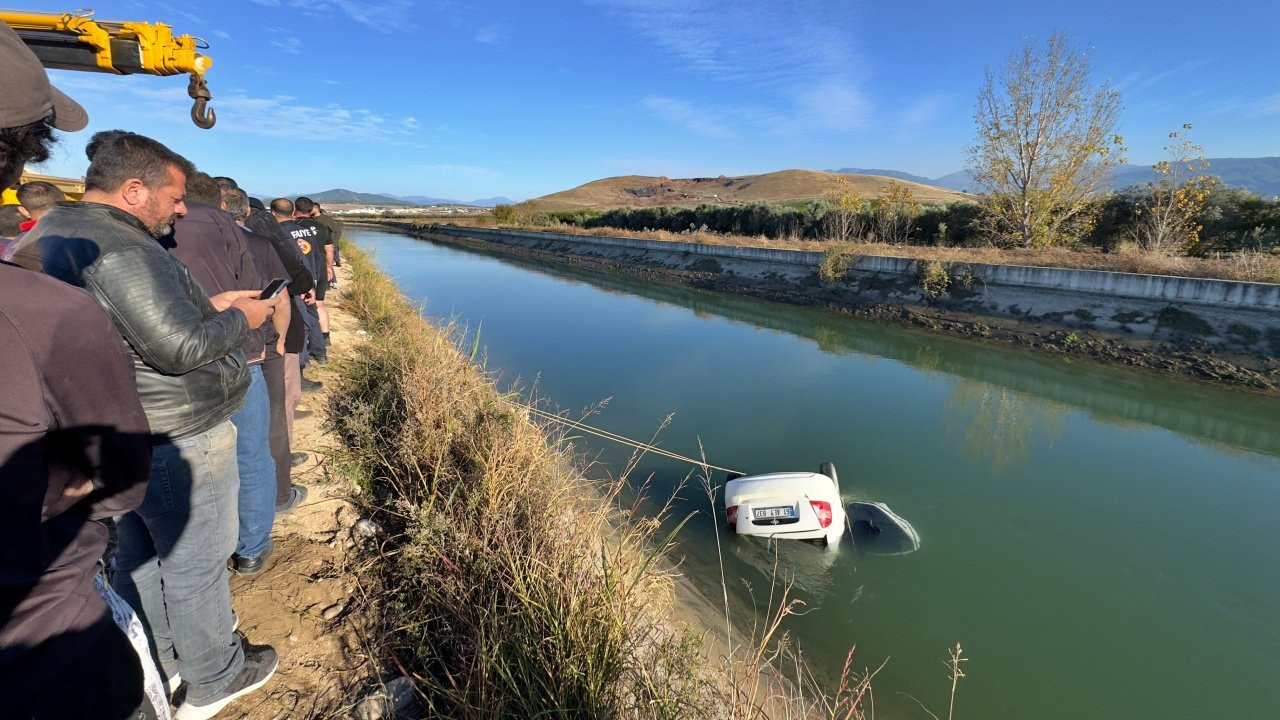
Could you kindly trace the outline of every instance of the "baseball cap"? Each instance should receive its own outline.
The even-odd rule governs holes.
[[[80,105],[50,84],[46,71],[36,56],[23,42],[16,32],[5,23],[0,22],[0,99],[0,128],[21,127],[51,117],[50,124],[61,130],[72,132],[85,128],[88,123],[87,114]]]

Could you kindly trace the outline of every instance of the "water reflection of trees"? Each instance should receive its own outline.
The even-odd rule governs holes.
[[[941,415],[942,431],[946,437],[954,437],[957,432],[963,432],[963,446],[965,454],[975,465],[987,465],[994,476],[1002,477],[1010,470],[1024,467],[1029,459],[1032,437],[1040,436],[1053,443],[1063,437],[1070,408],[1058,403],[1021,394],[1008,388],[970,379],[960,379],[951,394],[945,399]]]

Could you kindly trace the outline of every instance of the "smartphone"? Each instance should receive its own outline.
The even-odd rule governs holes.
[[[276,278],[271,280],[261,293],[259,299],[265,300],[274,298],[288,285],[289,281],[287,278]]]

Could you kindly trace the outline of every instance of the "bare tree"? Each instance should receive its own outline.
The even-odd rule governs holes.
[[[1105,85],[1090,85],[1088,54],[1071,49],[1066,34],[1054,33],[1043,50],[1029,39],[1020,52],[1012,54],[997,78],[988,67],[975,109],[976,143],[968,149],[968,170],[985,195],[984,204],[993,230],[1002,238],[1027,247],[1055,243],[1088,226],[1090,199],[1101,188],[1114,164],[1123,162],[1122,138],[1113,134],[1120,108],[1119,94]]]
[[[909,187],[891,179],[882,189],[881,195],[872,202],[876,237],[878,241],[896,245],[909,243],[915,228],[915,223],[920,213],[920,207]]]
[[[837,242],[850,242],[861,239],[865,231],[863,216],[865,202],[851,186],[846,177],[836,177],[835,186],[826,192],[825,198],[828,208],[823,220],[826,239]]]
[[[1209,164],[1200,145],[1193,142],[1188,134],[1193,125],[1186,123],[1181,130],[1169,133],[1170,144],[1165,147],[1168,158],[1152,166],[1158,180],[1147,183],[1147,191],[1135,210],[1135,221],[1132,232],[1139,245],[1144,249],[1155,252],[1188,251],[1196,249],[1200,242],[1200,233],[1203,229],[1198,219],[1209,198],[1220,182],[1217,178],[1207,174]]]

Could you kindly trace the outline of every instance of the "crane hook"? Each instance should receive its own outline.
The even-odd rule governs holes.
[[[197,73],[191,73],[188,89],[188,94],[195,101],[191,110],[191,117],[194,124],[203,129],[211,129],[216,122],[216,114],[213,109],[207,107],[211,95],[203,76]]]
[[[207,106],[207,100],[203,99],[197,99],[194,104],[191,110],[191,117],[194,124],[203,129],[210,129],[216,124],[216,112]]]

